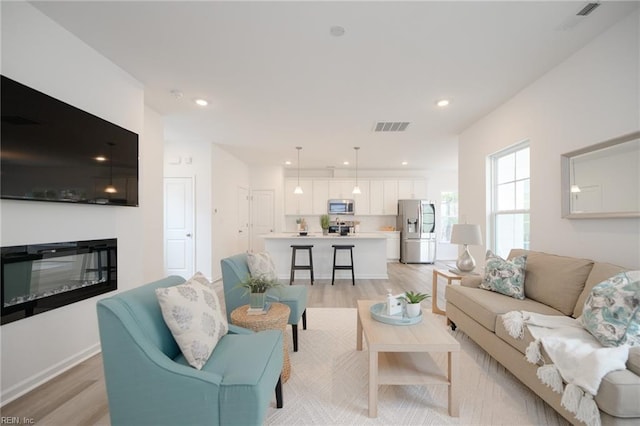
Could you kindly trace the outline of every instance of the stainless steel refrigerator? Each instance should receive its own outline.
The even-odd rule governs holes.
[[[435,206],[431,201],[425,200],[399,200],[398,205],[397,228],[400,232],[401,239],[400,256],[401,263],[434,263],[436,256],[435,210]]]

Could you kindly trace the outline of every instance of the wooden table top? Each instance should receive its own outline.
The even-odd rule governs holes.
[[[374,320],[370,313],[370,307],[374,304],[382,302],[379,300],[357,300],[358,315],[369,349],[381,352],[451,352],[460,350],[460,345],[448,332],[444,325],[431,313],[423,309],[423,320],[419,323],[411,325],[391,325]]]

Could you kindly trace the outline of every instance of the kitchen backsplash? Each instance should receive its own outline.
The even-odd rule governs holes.
[[[339,220],[344,221],[360,221],[360,232],[372,232],[384,230],[381,228],[390,227],[395,227],[396,223],[396,216],[364,216],[360,217],[356,215],[354,216],[339,216]],[[304,217],[308,225],[308,232],[321,232],[320,219],[320,215],[305,215]],[[297,229],[295,216],[285,216],[285,224],[283,232],[295,232]],[[336,221],[336,216],[330,217],[331,221]]]

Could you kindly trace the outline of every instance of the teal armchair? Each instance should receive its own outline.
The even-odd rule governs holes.
[[[238,307],[249,303],[249,297],[242,288],[236,286],[250,275],[246,253],[242,253],[221,260],[221,265],[227,317],[230,321],[231,312]],[[307,330],[306,318],[307,296],[307,287],[300,285],[291,285],[273,288],[267,291],[267,296],[269,300],[286,304],[290,309],[290,314],[288,322],[292,327],[293,346],[294,352],[298,352],[298,324],[302,318],[303,330]]]
[[[283,366],[282,335],[281,330],[270,330],[257,333],[229,324],[229,334],[222,337],[201,371],[188,365],[170,331],[165,324],[155,292],[156,288],[167,287],[184,283],[184,278],[173,276],[98,301],[97,312],[111,425],[262,425],[275,388],[277,408],[282,408],[282,397],[280,375]]]

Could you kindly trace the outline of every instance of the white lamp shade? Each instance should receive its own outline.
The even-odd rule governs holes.
[[[482,239],[481,230],[479,225],[467,224],[454,224],[452,228],[451,243],[455,244],[478,245],[482,245]]]

